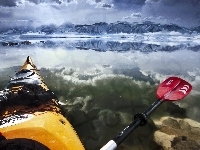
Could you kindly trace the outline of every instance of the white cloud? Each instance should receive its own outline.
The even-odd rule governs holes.
[[[91,5],[95,8],[102,8],[109,9],[113,8],[114,5],[108,1],[102,0],[98,1],[90,0],[86,0],[87,3]]]
[[[141,13],[132,13],[131,16],[133,18],[140,18],[142,16]]]
[[[137,22],[141,21],[137,19],[141,19],[142,15],[141,13],[137,12],[135,13],[133,13],[130,15],[122,18],[122,20],[131,21],[132,22],[133,21],[137,21]]]

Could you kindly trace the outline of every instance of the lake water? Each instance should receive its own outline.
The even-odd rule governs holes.
[[[18,37],[14,40],[10,37],[1,37],[0,54],[0,85],[2,89],[8,81],[25,61],[27,56],[31,57],[34,63],[38,68],[46,83],[51,90],[55,92],[65,111],[66,116],[74,127],[85,147],[89,150],[93,150],[98,149],[111,139],[133,121],[134,113],[142,112],[152,103],[156,100],[156,87],[169,76],[178,76],[188,81],[193,87],[191,94],[181,101],[173,103],[169,101],[161,105],[152,115],[147,126],[138,128],[121,146],[121,149],[144,149],[146,150],[159,149],[159,146],[153,142],[153,132],[156,130],[151,119],[158,119],[162,116],[187,117],[200,122],[200,104],[199,100],[200,94],[200,39],[199,35],[194,36],[172,35],[148,35],[137,34],[129,36],[121,35],[116,35],[104,37],[62,37],[53,38],[47,37],[29,38],[31,37]]]

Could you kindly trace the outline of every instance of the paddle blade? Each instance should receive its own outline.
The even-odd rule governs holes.
[[[166,96],[165,95],[169,93],[180,84],[181,81],[180,78],[176,77],[170,77],[167,79],[158,86],[157,92],[156,95],[157,93],[157,97],[158,99],[162,99]]]
[[[192,88],[191,84],[184,80],[180,78],[176,77],[169,77],[169,78],[164,81],[164,82],[160,84],[157,90],[157,95],[158,99],[167,100],[176,101],[174,100],[179,100],[183,98],[189,94],[192,89]]]

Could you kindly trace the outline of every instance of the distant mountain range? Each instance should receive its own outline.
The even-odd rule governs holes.
[[[58,26],[54,25],[55,24],[47,25],[43,25],[39,27],[35,28],[30,26],[26,27],[21,26],[10,29],[11,28],[1,28],[0,30],[0,34],[9,35],[18,35],[30,33],[36,33],[49,35],[54,34],[65,34],[69,33],[82,34],[96,35],[111,34],[115,34],[124,33],[128,34],[135,33],[147,33],[152,32],[150,33],[157,32],[172,32],[170,31],[178,32],[184,34],[200,33],[200,25],[199,27],[188,29],[190,28],[181,27],[177,25],[173,24],[160,24],[147,21],[148,22],[139,23],[119,22],[113,23],[109,23],[101,22],[89,25],[77,25],[70,23],[66,23],[62,25]]]
[[[68,41],[66,40],[65,42],[61,41],[53,40],[47,38],[47,40],[45,41],[40,41],[32,43],[31,41],[27,41],[9,42],[4,42],[0,44],[0,48],[3,46],[8,46],[13,48],[16,47],[25,48],[36,47],[47,48],[51,48],[55,49],[56,48],[61,47],[68,50],[72,50],[76,49],[83,50],[93,50],[101,52],[112,51],[118,51],[116,52],[123,51],[139,51],[145,53],[155,52],[160,51],[164,51],[171,52],[183,49],[190,50],[195,52],[200,51],[200,45],[194,45],[191,43],[184,44],[180,43],[176,45],[172,45],[160,44],[147,43],[139,42],[133,42],[123,41],[125,42],[119,41],[104,41],[100,39],[91,39],[79,41],[80,40]]]

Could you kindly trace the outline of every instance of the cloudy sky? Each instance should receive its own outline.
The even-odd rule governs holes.
[[[65,22],[69,22],[77,24],[91,24],[97,22],[111,22],[122,21],[135,22],[150,21],[162,23],[175,23],[182,26],[189,27],[200,26],[200,0],[0,0],[0,22],[1,26],[6,25],[6,26],[19,25],[32,25],[51,24],[53,23],[59,25],[63,24]]]

